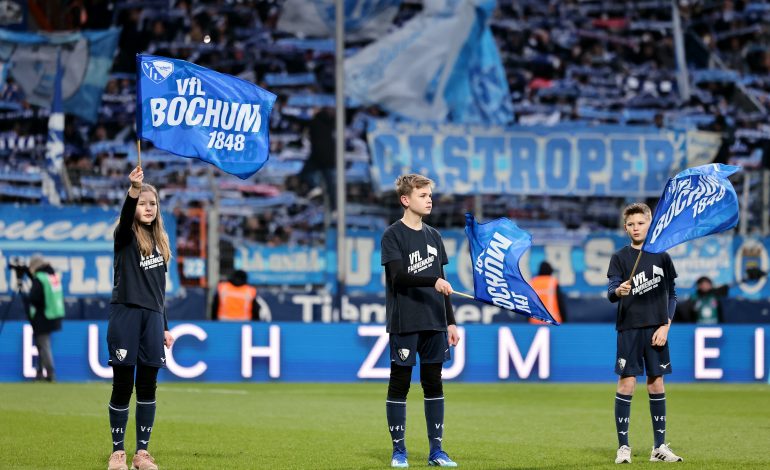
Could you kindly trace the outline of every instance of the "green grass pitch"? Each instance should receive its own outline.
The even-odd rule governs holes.
[[[357,469],[389,467],[390,447],[384,408],[386,384],[241,384],[159,383],[158,410],[150,448],[161,469]],[[447,406],[444,447],[463,469],[613,468],[616,440],[613,418],[614,384],[546,384],[542,383],[470,384],[445,383]],[[73,384],[19,383],[0,385],[0,469],[104,469],[111,449],[107,410],[110,387],[107,383]],[[669,423],[667,441],[686,460],[675,467],[741,469],[770,467],[770,387],[765,385],[693,384],[670,384],[667,389]],[[632,407],[630,432],[634,466],[671,465],[648,462],[653,439],[646,390],[639,384]],[[420,383],[413,383],[408,405],[407,438],[411,468],[427,468],[427,442]],[[134,449],[134,408],[132,404],[126,441],[129,459]]]

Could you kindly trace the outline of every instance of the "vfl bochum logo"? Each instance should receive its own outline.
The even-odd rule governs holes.
[[[118,349],[115,351],[116,355],[116,356],[119,361],[123,361],[126,357],[127,353],[127,350],[125,349]]]
[[[165,80],[169,76],[173,73],[174,68],[173,63],[161,60],[156,60],[149,62],[142,62],[142,68],[143,72],[149,79],[158,84]]]

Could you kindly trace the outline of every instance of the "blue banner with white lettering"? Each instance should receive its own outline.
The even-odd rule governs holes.
[[[137,58],[137,128],[141,138],[152,141],[156,147],[184,157],[196,158],[214,165],[226,172],[245,179],[257,172],[267,161],[269,156],[269,118],[276,96],[252,83],[181,60],[141,54]]]
[[[730,296],[751,299],[770,299],[770,282],[767,277],[754,280],[748,279],[747,270],[753,267],[766,272],[770,269],[770,237],[740,237],[729,234],[720,234],[689,241],[674,247],[668,251],[679,274],[676,287],[681,299],[693,292],[695,282],[699,276],[710,276],[715,286],[731,284]],[[628,244],[628,236],[621,232],[596,232],[585,235],[567,236],[563,230],[552,233],[532,229],[533,245],[522,256],[518,264],[524,279],[532,279],[542,261],[548,261],[554,268],[561,290],[570,297],[605,297],[607,284],[606,271],[613,253]],[[268,286],[320,284],[333,282],[337,274],[336,249],[332,242],[327,247],[317,246],[274,247],[263,244],[236,245],[235,265],[247,271],[252,284]],[[347,236],[346,292],[352,295],[383,294],[385,287],[383,269],[379,263],[381,232],[370,230],[349,230]],[[473,290],[473,269],[464,232],[459,230],[442,230],[442,237],[450,263],[444,267],[446,278],[458,292]],[[334,231],[327,235],[327,240],[335,240]]]
[[[12,271],[4,268],[16,257],[24,265],[33,254],[40,254],[49,261],[55,270],[61,273],[64,297],[103,297],[111,295],[113,284],[113,233],[118,216],[118,209],[107,210],[96,207],[46,206],[42,205],[24,206],[0,203],[0,267],[0,293],[11,293],[16,283],[15,275]],[[176,263],[173,257],[167,273],[167,295],[175,295],[179,290],[179,277]],[[163,212],[163,216],[172,252],[176,249],[176,220],[173,214]]]
[[[108,80],[121,29],[113,28],[101,31],[87,31],[68,33],[20,33],[0,28],[0,62],[6,62],[10,64],[8,73],[23,90],[26,102],[38,106],[49,108],[54,96],[54,80],[57,73],[57,61],[60,54],[64,71],[62,93],[62,98],[65,113],[77,115],[91,122],[96,121],[103,91]]]
[[[166,353],[166,367],[159,372],[161,381],[242,382],[352,382],[378,380],[387,381],[391,372],[387,333],[383,324],[325,324],[241,322],[172,322],[168,325],[177,342]],[[451,361],[443,364],[442,376],[445,381],[508,383],[521,382],[611,382],[617,379],[613,369],[617,336],[613,323],[580,325],[566,324],[559,328],[529,325],[459,325],[458,330],[461,340],[451,351]],[[706,327],[676,324],[669,334],[671,364],[676,372],[665,379],[676,382],[743,382],[766,383],[770,353],[766,340],[770,327],[759,325],[725,325]],[[51,334],[51,344],[56,363],[57,380],[63,382],[107,380],[112,377],[106,345],[107,321],[64,321],[62,332]],[[34,344],[32,328],[27,322],[11,321],[5,327],[0,345],[0,382],[14,382],[35,379],[38,352]]]
[[[685,170],[669,180],[657,205],[642,250],[652,253],[660,253],[680,243],[693,239],[728,230],[736,226],[739,218],[738,198],[728,177],[738,171],[740,167],[721,164],[709,164]]]
[[[669,177],[687,168],[711,162],[719,149],[721,136],[709,132],[621,126],[594,126],[575,125],[511,127],[444,125],[419,125],[381,120],[370,120],[367,136],[373,163],[371,171],[375,188],[382,192],[392,191],[392,182],[401,174],[417,172],[431,178],[437,183],[435,191],[440,194],[545,194],[554,195],[658,197]]]
[[[466,213],[466,224],[465,231],[469,241],[471,260],[473,264],[474,296],[477,300],[493,305],[552,324],[559,324],[551,315],[530,285],[524,280],[519,267],[520,257],[531,247],[531,235],[519,227],[509,219],[502,218],[481,224],[477,223],[471,214]]]

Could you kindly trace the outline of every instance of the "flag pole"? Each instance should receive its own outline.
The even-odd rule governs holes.
[[[629,281],[632,279],[638,266],[643,251],[640,248],[640,251],[638,255],[629,277]]]
[[[468,298],[474,300],[475,300],[475,297],[471,295],[465,293],[453,291],[452,294],[457,295]]]
[[[142,165],[141,160],[141,141],[138,137],[136,142],[137,144],[137,148],[138,162],[137,166],[141,168]]]

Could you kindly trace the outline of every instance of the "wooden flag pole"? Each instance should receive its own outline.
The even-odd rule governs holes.
[[[632,279],[638,266],[643,251],[640,248],[640,252],[638,255],[630,275],[629,278],[629,282]]]
[[[138,137],[137,139],[137,148],[138,160],[138,164],[137,166],[141,168],[142,164],[141,159],[141,141]]]

